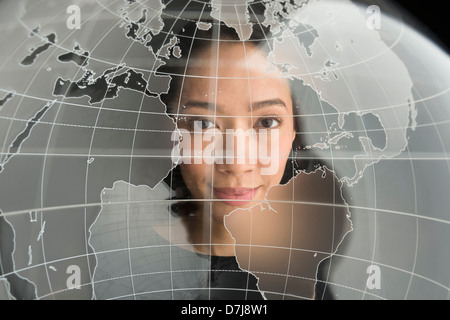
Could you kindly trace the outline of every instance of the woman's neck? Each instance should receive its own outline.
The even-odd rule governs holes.
[[[225,227],[223,220],[219,221],[210,217],[212,216],[205,211],[194,216],[183,217],[183,223],[189,236],[189,239],[197,253],[215,256],[235,256],[234,246],[235,242],[228,230]]]

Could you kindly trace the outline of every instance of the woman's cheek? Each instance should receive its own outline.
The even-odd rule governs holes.
[[[288,133],[284,133],[284,139],[282,136],[280,139],[278,157],[278,165],[279,167],[277,177],[277,182],[274,184],[278,184],[280,183],[285,171],[287,163],[287,161],[290,161],[289,158],[292,148],[292,144],[293,140]]]
[[[268,136],[268,140],[265,136],[260,137],[263,141],[267,141],[267,143],[260,144],[260,151],[262,150],[261,148],[265,148],[264,152],[259,154],[260,158],[260,163],[262,163],[260,170],[261,176],[273,176],[275,180],[276,178],[280,177],[280,181],[284,172],[287,161],[292,148],[292,142],[293,140],[290,132],[282,130],[272,130]]]
[[[208,182],[211,181],[213,174],[213,167],[209,165],[203,164],[181,164],[180,168],[182,175],[184,181],[194,198],[206,198],[210,197],[210,191],[208,191]]]

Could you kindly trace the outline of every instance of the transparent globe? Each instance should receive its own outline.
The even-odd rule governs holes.
[[[0,136],[3,142],[0,160],[0,298],[5,299],[273,299],[446,299],[450,298],[450,253],[447,246],[450,241],[450,164],[447,150],[450,146],[450,60],[447,53],[425,35],[403,22],[397,8],[385,1],[378,6],[346,1],[240,1],[236,0],[188,1],[100,1],[5,1],[0,3],[1,38],[0,61]],[[220,28],[234,32],[235,42],[246,48],[261,41],[267,70],[278,70],[280,77],[290,83],[297,134],[303,143],[292,150],[288,163],[295,164],[291,178],[271,188],[259,205],[242,208],[236,205],[222,221],[233,242],[234,256],[227,260],[199,251],[184,223],[196,217],[182,217],[174,211],[184,203],[174,186],[179,159],[174,159],[174,149],[179,143],[178,116],[168,103],[178,96],[177,79],[195,78],[187,69],[188,61],[205,63],[193,53],[202,42],[211,47],[231,38],[218,38]],[[213,227],[203,232],[202,245],[212,248]],[[281,190],[292,190],[292,198],[280,201]],[[195,199],[209,203],[212,199]]]

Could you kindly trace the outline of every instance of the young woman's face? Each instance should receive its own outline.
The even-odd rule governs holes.
[[[257,47],[249,45],[220,43],[220,50],[212,48],[201,53],[190,64],[180,94],[180,105],[178,109],[177,124],[184,134],[183,138],[185,142],[190,140],[190,159],[185,158],[180,165],[182,176],[193,197],[197,199],[215,199],[212,203],[213,218],[220,220],[234,209],[249,207],[264,199],[268,189],[272,186],[280,183],[292,146],[295,135],[291,94],[287,80],[282,78],[277,70],[267,71],[267,58]],[[210,158],[212,145],[215,151],[215,159]]]

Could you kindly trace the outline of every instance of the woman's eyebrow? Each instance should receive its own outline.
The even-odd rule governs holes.
[[[281,99],[279,98],[275,98],[273,99],[264,100],[256,102],[255,102],[250,105],[249,106],[248,111],[250,112],[269,107],[276,106],[280,106],[287,109],[286,103]],[[216,107],[221,108],[221,106],[217,106],[216,104],[209,102],[199,101],[191,100],[193,101],[189,101],[184,104],[183,108],[196,107],[211,110],[218,108]]]
[[[215,104],[210,102],[196,101],[187,101],[183,106],[183,108],[196,107],[201,108],[214,110],[216,106]]]
[[[249,112],[256,111],[256,110],[268,107],[277,106],[281,106],[287,109],[286,103],[281,99],[279,98],[273,98],[275,99],[270,99],[256,102],[252,103],[249,107]]]

